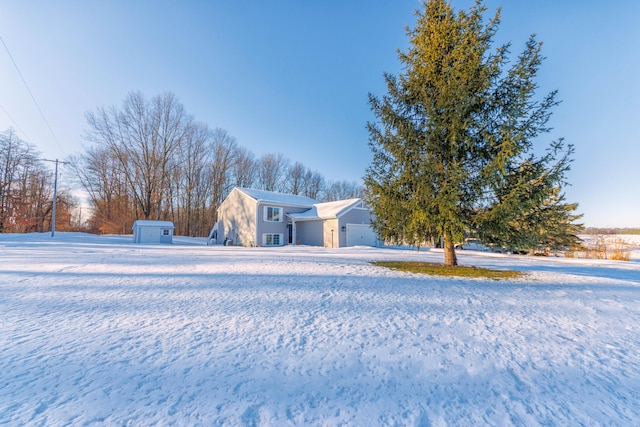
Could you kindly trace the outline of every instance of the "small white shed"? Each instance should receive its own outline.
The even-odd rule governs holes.
[[[136,220],[132,228],[133,232],[133,243],[161,243],[172,244],[172,241],[175,225],[170,221],[137,220]]]

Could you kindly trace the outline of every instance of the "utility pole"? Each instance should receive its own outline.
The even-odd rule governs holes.
[[[64,162],[57,159],[53,160],[45,159],[41,159],[44,161],[51,162],[55,162],[55,172],[54,185],[53,202],[52,206],[51,229],[51,237],[55,236],[56,209],[57,195],[57,190],[58,168],[59,163],[63,164],[67,164],[70,162]]]

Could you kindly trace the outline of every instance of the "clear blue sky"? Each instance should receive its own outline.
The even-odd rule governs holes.
[[[319,172],[331,180],[360,180],[371,159],[365,122],[373,119],[366,94],[385,94],[383,72],[399,72],[396,50],[407,48],[406,25],[413,26],[418,0],[236,1],[0,0],[0,33],[54,133],[54,137],[38,111],[3,46],[0,45],[0,131],[13,126],[22,138],[37,146],[46,158],[61,158],[82,151],[86,112],[101,106],[120,105],[129,91],[140,91],[151,97],[163,91],[172,91],[195,118],[214,128],[223,128],[257,155],[278,152]],[[579,204],[586,226],[639,227],[640,219],[640,0],[598,1],[515,0],[489,1],[487,17],[502,3],[503,18],[496,42],[512,41],[514,53],[519,53],[531,32],[537,34],[546,57],[538,82],[543,93],[556,88],[563,103],[555,109],[551,124],[554,129],[549,139],[563,137],[577,147],[566,196]],[[454,8],[469,8],[472,0],[451,0]]]

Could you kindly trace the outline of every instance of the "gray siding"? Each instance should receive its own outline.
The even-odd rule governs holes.
[[[314,246],[323,246],[323,241],[322,237],[323,231],[323,221],[319,220],[314,221],[300,221],[296,223],[296,236],[297,240],[296,244]]]
[[[286,215],[290,213],[297,213],[306,211],[309,207],[294,207],[284,206],[273,203],[259,203],[257,209],[257,215],[256,220],[257,226],[258,246],[262,246],[262,237],[264,234],[275,233],[281,233],[283,236],[282,245],[288,244],[288,225],[290,222]],[[277,207],[281,208],[282,222],[264,221],[264,207]]]
[[[347,212],[342,216],[340,218],[341,225],[352,224],[370,224],[370,214],[368,210],[363,208],[353,208]]]

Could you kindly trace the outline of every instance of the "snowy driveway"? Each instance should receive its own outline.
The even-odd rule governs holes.
[[[0,425],[275,425],[399,425],[422,426],[459,425],[632,425],[640,422],[640,264],[461,253],[461,263],[529,271],[530,277],[516,281],[446,279],[396,272],[369,265],[369,261],[387,259],[441,260],[442,253],[368,248],[325,249],[305,247],[263,248],[206,247],[198,240],[179,238],[174,246],[132,245],[127,238],[58,233],[54,239],[45,234],[0,236]]]

